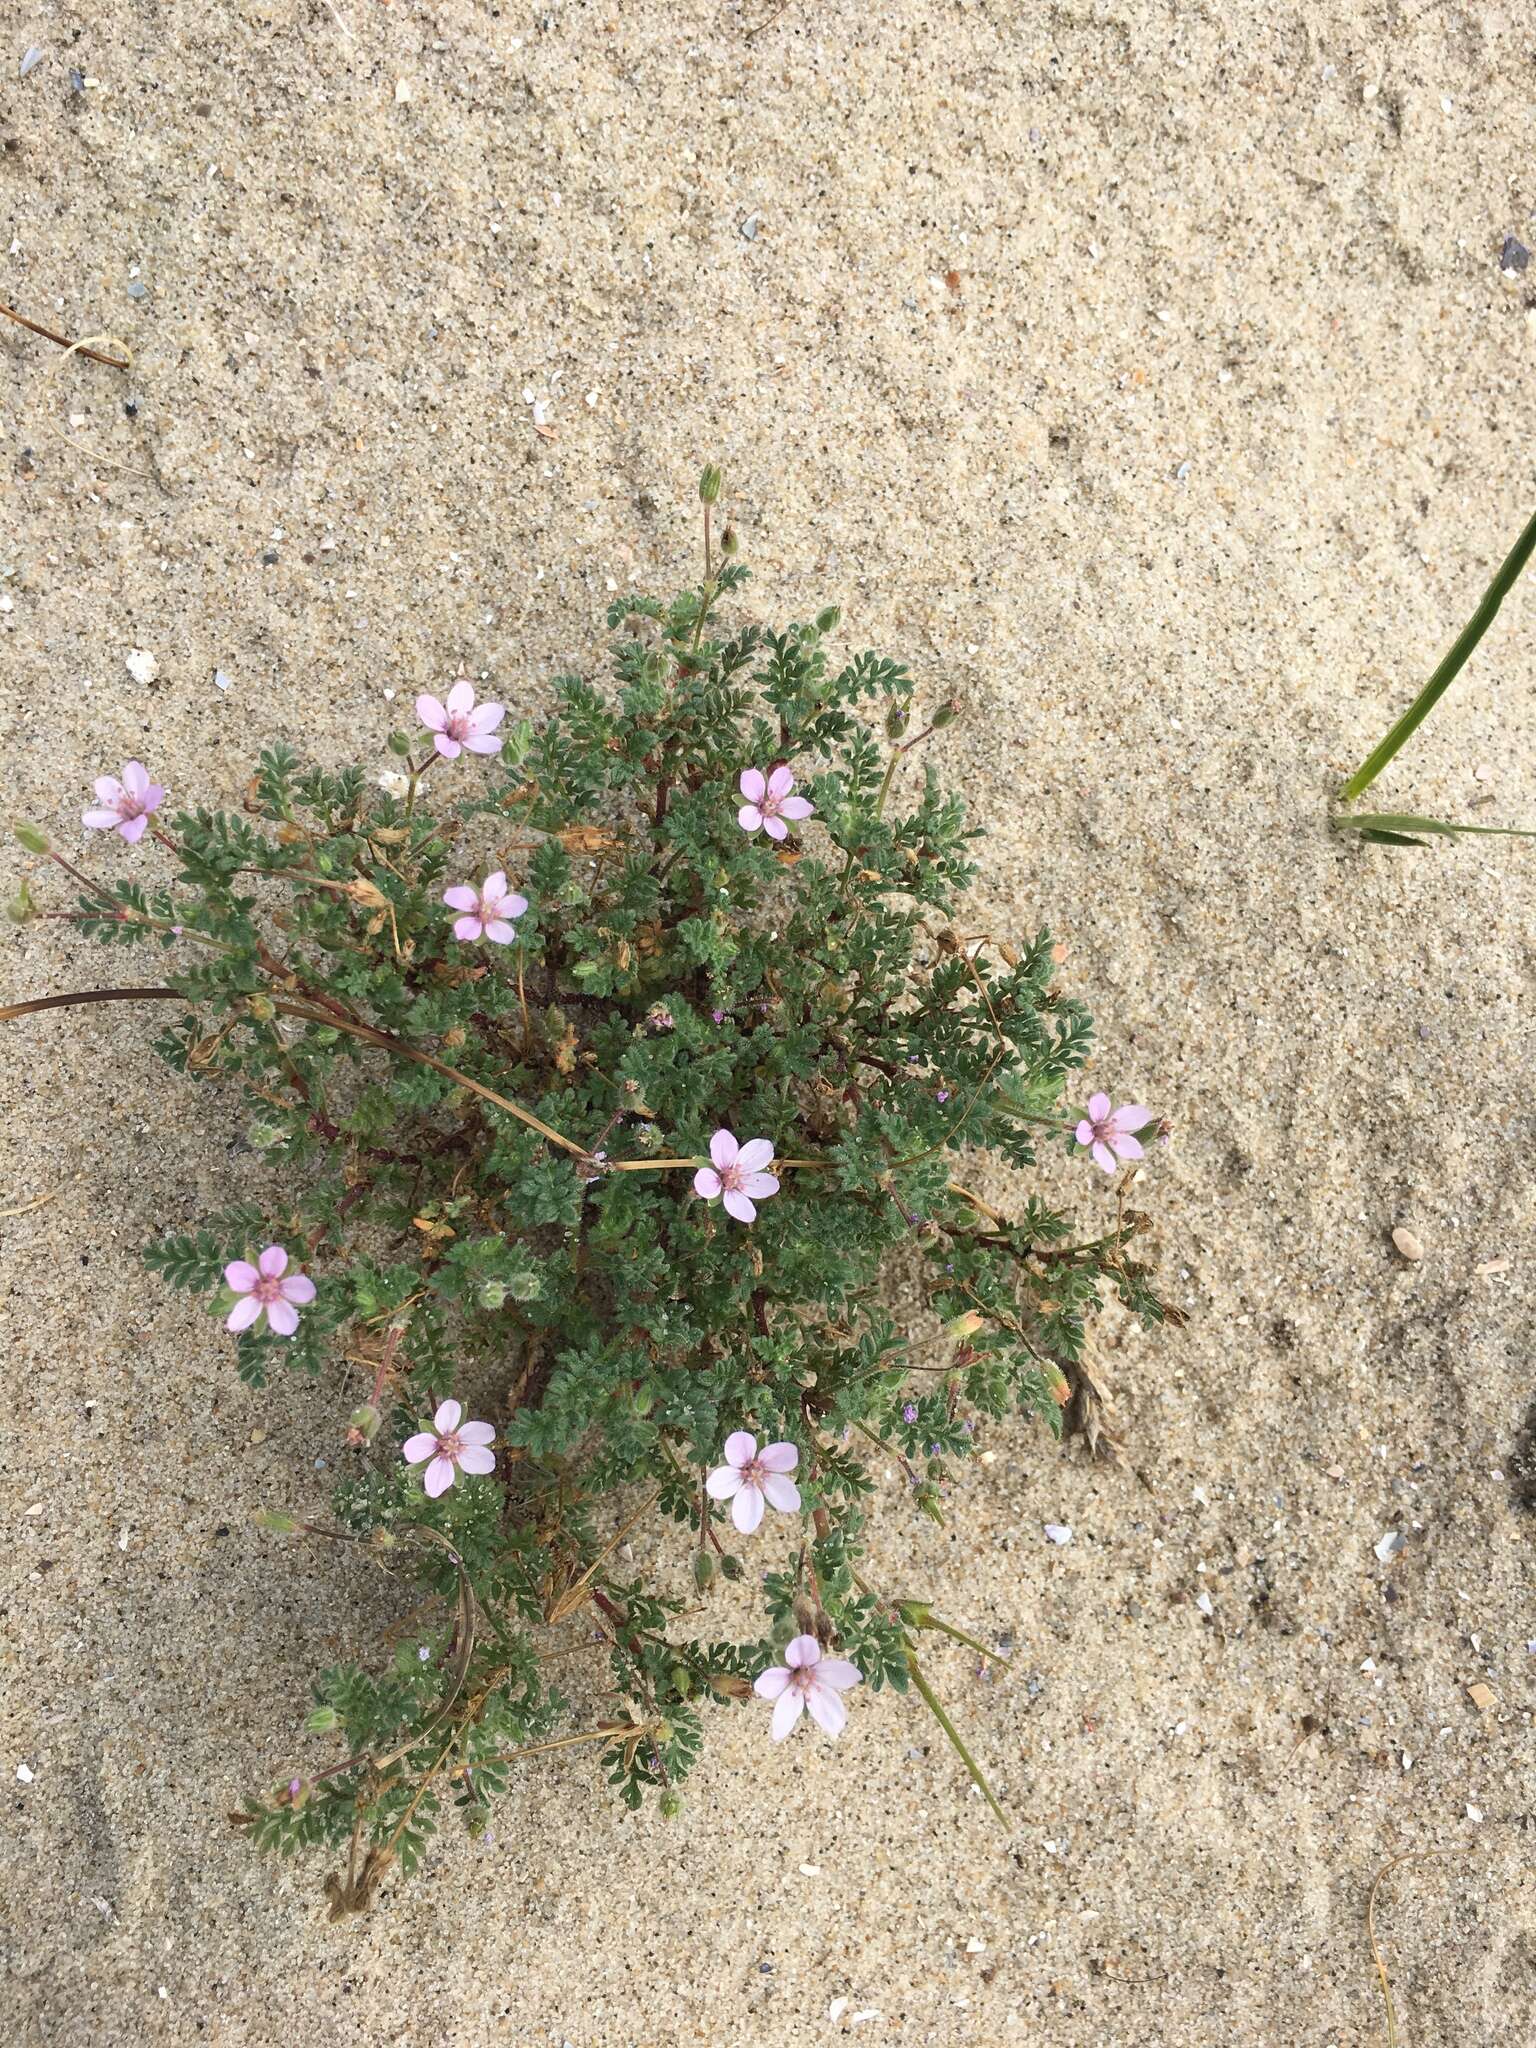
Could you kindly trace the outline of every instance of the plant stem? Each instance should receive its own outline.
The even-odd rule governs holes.
[[[1489,585],[1473,615],[1414,702],[1340,791],[1341,801],[1355,800],[1370,784],[1418,728],[1458,674],[1493,621],[1503,601],[1536,547],[1536,516],[1532,517]]]
[[[187,1000],[180,991],[167,987],[115,988],[73,992],[32,999],[0,1007],[0,1022],[10,1021],[27,1015],[57,1008],[98,1002],[172,999]]]
[[[1011,1832],[1011,1824],[977,1763],[920,1668],[909,1646],[907,1653],[907,1666],[912,1682],[964,1765],[968,1773],[1005,1829]]]

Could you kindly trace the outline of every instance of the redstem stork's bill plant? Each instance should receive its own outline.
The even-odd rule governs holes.
[[[100,944],[158,952],[163,976],[12,1004],[0,1016],[109,1000],[157,1006],[159,1053],[193,1085],[246,1091],[263,1178],[247,1200],[148,1247],[151,1269],[203,1298],[249,1389],[293,1368],[338,1389],[329,1512],[257,1515],[273,1536],[319,1545],[347,1578],[384,1569],[401,1619],[379,1653],[323,1671],[292,1759],[235,1820],[263,1849],[325,1848],[333,1916],[363,1909],[392,1865],[411,1870],[449,1808],[476,1833],[524,1760],[589,1743],[624,1802],[676,1811],[712,1705],[761,1716],[763,1741],[835,1737],[873,1691],[912,1688],[993,1798],[916,1657],[925,1629],[982,1646],[919,1598],[869,1585],[858,1569],[867,1516],[884,1470],[900,1468],[911,1512],[940,1520],[979,1421],[1018,1408],[1101,1449],[1109,1439],[1084,1343],[1107,1289],[1147,1324],[1172,1318],[1131,1249],[1148,1221],[1128,1200],[1151,1111],[1071,1087],[1091,1048],[1088,1011],[1060,986],[1050,934],[994,938],[963,920],[979,835],[934,770],[950,701],[921,710],[907,669],[871,652],[834,660],[835,610],[777,633],[730,618],[746,572],[712,522],[720,474],[703,473],[704,578],[673,601],[618,599],[612,686],[560,677],[554,714],[536,729],[458,683],[390,744],[395,764],[316,773],[271,745],[236,811],[174,807],[142,763],[99,781],[84,827],[117,837],[96,880],[21,826],[22,844],[73,878],[74,907],[45,913],[24,882],[15,916],[64,915]],[[1027,1182],[1041,1145],[1062,1151],[1096,1217],[1080,1228]],[[920,1288],[934,1335],[908,1339],[881,1289],[894,1276]],[[1005,1209],[973,1190],[984,1170],[1019,1190]]]

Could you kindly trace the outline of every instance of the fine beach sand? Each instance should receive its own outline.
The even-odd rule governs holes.
[[[225,1820],[247,1792],[327,1751],[300,1730],[309,1676],[394,1612],[389,1585],[249,1529],[259,1504],[323,1507],[346,1401],[333,1383],[246,1392],[215,1322],[141,1268],[145,1239],[268,1186],[233,1095],[176,1080],[151,1054],[152,1018],[117,1008],[6,1025],[0,1074],[5,2034],[30,2044],[568,2044],[1025,2043],[1082,2048],[1326,2048],[1386,2039],[1365,1901],[1386,1862],[1376,1917],[1407,2047],[1529,2039],[1536,1949],[1528,1416],[1533,1373],[1532,856],[1522,841],[1361,850],[1327,836],[1325,798],[1417,689],[1532,508],[1536,274],[1500,276],[1506,234],[1534,245],[1528,24],[1517,7],[802,4],[472,6],[317,0],[238,7],[8,5],[0,48],[1,297],[72,336],[115,332],[134,350],[126,377],[4,327],[2,811],[38,819],[74,854],[90,777],[140,755],[183,801],[234,802],[261,742],[282,736],[324,763],[376,756],[411,695],[468,671],[532,712],[562,669],[599,670],[608,596],[693,575],[698,464],[719,459],[762,618],[842,604],[841,643],[907,657],[928,701],[961,700],[942,758],[992,837],[975,921],[1003,935],[1049,921],[1100,1024],[1093,1080],[1174,1118],[1144,1186],[1183,1336],[1109,1325],[1099,1348],[1135,1469],[1086,1465],[1022,1426],[993,1430],[939,1530],[887,1487],[871,1574],[1015,1650],[986,1674],[956,1645],[928,1663],[1015,1821],[1005,1840],[916,1703],[856,1695],[845,1739],[769,1746],[760,1710],[717,1713],[680,1821],[622,1812],[581,1753],[531,1767],[482,1845],[449,1828],[424,1873],[339,1930],[325,1923],[321,1863],[258,1860]],[[1371,800],[1460,818],[1536,823],[1531,584]],[[47,924],[4,929],[0,997],[155,975],[152,955],[94,953]],[[89,857],[111,876],[155,866],[114,839]],[[2,875],[62,895],[14,843]],[[1092,1222],[1106,1184],[1086,1167],[1066,1177]]]

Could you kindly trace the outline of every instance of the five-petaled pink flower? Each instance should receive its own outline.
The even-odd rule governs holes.
[[[766,1445],[759,1453],[754,1435],[740,1430],[727,1437],[723,1449],[725,1464],[709,1472],[705,1487],[712,1500],[732,1500],[732,1519],[737,1530],[746,1535],[756,1530],[764,1515],[764,1500],[783,1513],[797,1512],[801,1504],[798,1487],[787,1475],[797,1469],[798,1449],[786,1441]]]
[[[806,1708],[826,1734],[835,1738],[846,1724],[847,1712],[840,1693],[863,1681],[861,1672],[850,1661],[825,1655],[815,1635],[803,1634],[790,1641],[785,1652],[786,1665],[767,1668],[753,1683],[759,1697],[776,1701],[771,1724],[772,1739],[779,1743],[787,1737]]]
[[[449,691],[446,704],[430,694],[419,695],[414,703],[420,721],[434,734],[434,745],[438,753],[449,759],[457,758],[463,749],[485,755],[498,753],[504,740],[495,730],[505,716],[505,707],[494,703],[476,705],[474,689],[468,680],[459,680]]]
[[[146,768],[139,761],[130,761],[123,766],[121,781],[108,775],[98,778],[93,782],[98,805],[82,813],[82,822],[88,828],[98,830],[117,830],[128,844],[137,842],[145,832],[150,814],[158,808],[167,793],[164,787],[150,781]]]
[[[1144,1149],[1132,1134],[1150,1122],[1154,1112],[1139,1104],[1127,1104],[1112,1110],[1110,1097],[1102,1092],[1089,1097],[1086,1116],[1076,1125],[1075,1138],[1080,1145],[1091,1150],[1093,1159],[1105,1172],[1114,1173],[1117,1161],[1134,1161],[1144,1157]]]
[[[297,1308],[313,1302],[317,1293],[312,1279],[301,1273],[287,1273],[288,1253],[282,1246],[270,1245],[261,1252],[255,1265],[240,1259],[225,1266],[224,1281],[240,1297],[226,1320],[226,1329],[235,1333],[253,1326],[265,1311],[269,1330],[277,1336],[292,1337],[298,1328]]]
[[[443,902],[461,913],[453,925],[453,936],[462,941],[475,941],[483,937],[490,942],[503,945],[511,943],[515,937],[513,922],[528,910],[528,899],[508,887],[505,872],[497,871],[487,876],[480,892],[467,885],[453,885],[443,892]]]
[[[775,841],[782,841],[789,835],[785,821],[798,822],[812,815],[814,807],[806,798],[793,795],[795,777],[787,766],[779,765],[766,777],[756,768],[745,770],[739,778],[740,793],[748,800],[738,810],[738,823],[750,834],[762,829]]]
[[[757,1212],[755,1203],[779,1192],[779,1180],[768,1168],[772,1165],[774,1147],[770,1139],[759,1138],[742,1145],[730,1131],[722,1128],[714,1133],[710,1142],[711,1166],[702,1167],[694,1176],[694,1192],[710,1201],[722,1198],[727,1213],[745,1225],[754,1222]]]
[[[411,1435],[401,1448],[405,1463],[413,1466],[427,1461],[423,1487],[428,1497],[437,1498],[453,1484],[458,1470],[473,1474],[487,1474],[494,1470],[495,1456],[490,1447],[496,1434],[492,1424],[481,1421],[464,1422],[462,1404],[450,1398],[439,1405],[433,1417],[432,1428]]]

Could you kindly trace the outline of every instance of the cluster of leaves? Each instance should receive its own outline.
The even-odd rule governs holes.
[[[316,1682],[312,1731],[336,1730],[343,1761],[295,1775],[240,1817],[262,1847],[345,1849],[332,1910],[358,1910],[392,1862],[410,1868],[447,1805],[478,1828],[516,1753],[590,1739],[627,1803],[657,1787],[667,1809],[698,1753],[707,1705],[742,1699],[791,1634],[812,1631],[879,1685],[905,1688],[913,1671],[911,1614],[865,1587],[857,1566],[875,1452],[905,1469],[914,1511],[941,1518],[950,1468],[969,1455],[975,1418],[1021,1409],[1058,1431],[1106,1288],[1148,1323],[1167,1314],[1127,1247],[1147,1222],[1118,1196],[1111,1228],[1082,1237],[1039,1195],[1008,1219],[967,1189],[984,1158],[1028,1170],[1041,1143],[1071,1143],[1067,1086],[1090,1052],[1090,1016],[1058,986],[1048,931],[1015,946],[954,929],[980,838],[932,767],[949,704],[918,720],[908,671],[871,653],[834,660],[835,612],[778,633],[714,623],[746,571],[707,550],[704,582],[668,604],[631,596],[613,604],[613,683],[561,677],[553,717],[511,732],[497,761],[398,761],[394,772],[306,773],[283,746],[264,752],[241,814],[189,811],[162,834],[177,871],[152,893],[128,884],[82,897],[81,919],[100,939],[158,942],[179,999],[158,1048],[189,1079],[243,1083],[256,1107],[250,1140],[275,1168],[271,1193],[149,1248],[154,1270],[217,1301],[224,1264],[278,1242],[318,1285],[295,1338],[240,1334],[239,1372],[255,1388],[280,1368],[351,1375],[351,1461],[324,1535],[340,1568],[364,1551],[427,1597],[431,1616],[383,1664],[329,1670]],[[736,1429],[798,1445],[804,1526],[769,1532],[761,1632],[740,1641],[698,1635],[699,1606],[743,1573],[700,1481]],[[428,1500],[399,1443],[448,1395],[497,1425],[497,1470]],[[720,1127],[774,1142],[783,1188],[747,1229],[692,1193],[692,1174]],[[567,1737],[553,1734],[569,1710],[546,1678],[548,1629],[572,1618],[607,1659],[608,1716]],[[616,1544],[636,1506],[688,1532],[692,1605],[616,1572]],[[508,948],[456,942],[443,888],[503,868],[530,903]],[[737,822],[742,770],[788,763],[815,815],[783,846]],[[944,1334],[916,1355],[881,1303],[893,1261],[908,1261]]]

